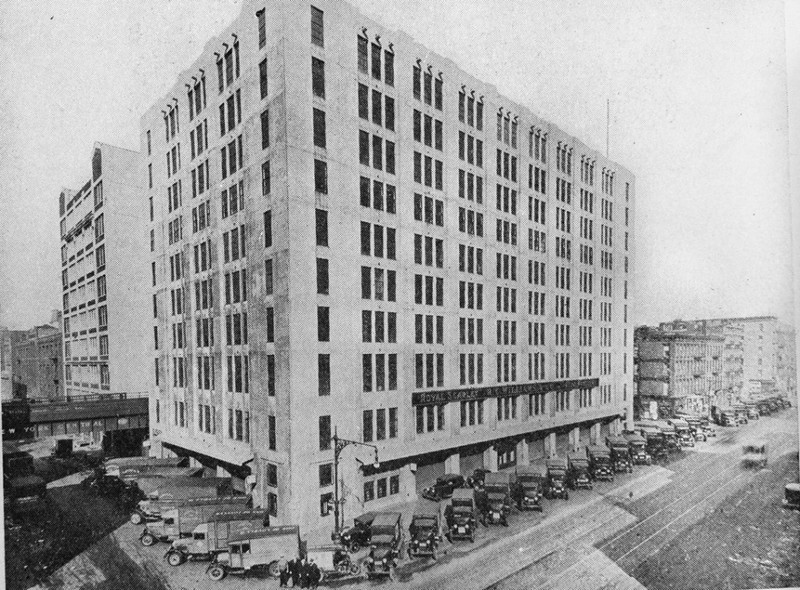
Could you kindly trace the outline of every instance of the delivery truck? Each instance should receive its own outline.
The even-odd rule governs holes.
[[[251,497],[243,496],[212,496],[183,500],[163,510],[161,519],[146,524],[140,536],[141,543],[145,546],[152,546],[156,541],[169,542],[191,535],[197,526],[209,522],[217,512],[248,508],[251,504]]]
[[[131,522],[136,525],[140,524],[145,521],[154,521],[159,520],[165,507],[172,507],[175,503],[195,498],[219,497],[233,495],[232,478],[214,477],[210,478],[190,477],[174,477],[156,481],[152,490],[147,493],[147,498],[139,502],[136,510],[130,517]],[[149,479],[146,483],[154,483]]]
[[[211,560],[215,554],[227,548],[227,542],[231,535],[238,534],[248,530],[257,531],[268,527],[270,522],[268,513],[262,509],[237,508],[220,510],[214,513],[207,522],[197,525],[192,532],[190,537],[175,539],[164,557],[171,566],[178,566],[187,561]]]

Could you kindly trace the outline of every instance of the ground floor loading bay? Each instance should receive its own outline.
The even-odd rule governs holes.
[[[449,430],[431,438],[422,435],[412,443],[380,448],[378,467],[373,466],[373,449],[356,448],[343,450],[338,468],[340,503],[343,522],[366,511],[383,510],[395,504],[414,501],[420,491],[445,473],[460,473],[467,477],[476,469],[503,470],[556,455],[565,456],[568,451],[604,441],[607,435],[621,432],[632,417],[631,399],[616,399],[614,403],[604,403],[598,378],[557,382],[413,393],[414,408],[430,408],[432,404],[445,404],[452,407],[451,421],[469,424],[474,414],[470,414],[470,402],[486,401],[487,424],[483,427],[461,428],[455,436]],[[289,461],[306,462],[307,466],[281,464],[255,446],[250,453],[236,453],[220,445],[198,445],[192,438],[154,430],[150,453],[159,456],[182,455],[218,474],[234,476],[236,487],[253,493],[254,503],[268,509],[275,524],[299,524],[302,529],[333,529],[334,480],[332,455],[288,457]],[[549,396],[547,407],[516,409],[513,419],[503,402],[515,393],[518,397],[515,405],[529,402],[528,394]],[[290,473],[293,481],[281,481],[280,473]],[[497,420],[495,409],[509,420]],[[339,430],[339,436],[347,437],[349,433]]]

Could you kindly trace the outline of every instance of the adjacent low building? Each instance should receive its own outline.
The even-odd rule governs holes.
[[[54,325],[45,325],[37,326],[27,331],[26,338],[17,344],[14,349],[13,360],[14,365],[13,374],[14,386],[20,391],[21,396],[29,400],[58,400],[64,398],[63,371],[62,335],[58,320]]]
[[[201,55],[141,118],[141,145],[145,174],[139,211],[148,214],[152,254],[147,284],[154,294],[150,361],[154,382],[149,419],[154,453],[187,455],[200,464],[234,476],[271,513],[273,522],[299,524],[305,529],[332,528],[337,484],[348,516],[415,498],[418,490],[446,472],[470,473],[476,468],[504,469],[603,438],[632,418],[632,330],[629,302],[633,274],[634,176],[625,168],[398,31],[388,30],[341,1],[246,0],[239,18],[206,45]],[[334,482],[334,435],[376,448],[352,446],[343,451]]]

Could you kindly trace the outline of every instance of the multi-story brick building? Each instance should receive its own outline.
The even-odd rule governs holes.
[[[20,388],[13,385],[13,362],[14,350],[17,345],[26,338],[27,332],[23,330],[12,330],[5,327],[0,327],[0,396],[4,402],[21,396]]]
[[[97,142],[93,152],[91,177],[79,191],[64,189],[59,196],[62,265],[64,385],[66,395],[89,395],[103,393],[131,393],[149,391],[152,377],[152,360],[147,343],[152,337],[149,322],[148,262],[147,213],[142,204],[144,191],[139,153]]]
[[[717,334],[705,334],[684,322],[675,322],[658,329],[647,327],[638,327],[635,334],[636,342],[636,396],[634,408],[637,417],[671,417],[676,411],[686,411],[692,413],[707,413],[710,405],[717,405],[718,398],[723,395],[725,382],[723,364],[725,337]]]
[[[296,522],[305,527],[332,527],[334,435],[377,446],[380,466],[374,468],[372,450],[354,447],[343,452],[338,472],[348,515],[409,499],[441,473],[504,468],[599,438],[632,414],[632,336],[629,301],[633,269],[634,178],[628,171],[403,34],[385,29],[341,1],[247,0],[240,16],[216,38],[141,119],[141,150],[145,159],[146,200],[155,245],[149,277],[154,291],[154,385],[150,421],[154,451],[183,454],[255,486],[256,502],[268,507],[274,522]]]
[[[13,376],[14,386],[23,392],[26,399],[37,400],[54,400],[63,398],[64,393],[63,380],[63,339],[60,323],[60,313],[58,312],[53,325],[44,325],[36,326],[26,332],[26,338],[17,344],[14,349],[14,362]]]

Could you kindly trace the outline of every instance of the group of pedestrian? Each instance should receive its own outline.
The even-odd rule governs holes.
[[[320,569],[313,559],[307,560],[305,557],[297,558],[287,561],[283,554],[278,562],[280,574],[279,579],[281,587],[309,588],[313,589],[317,588],[322,576]]]

